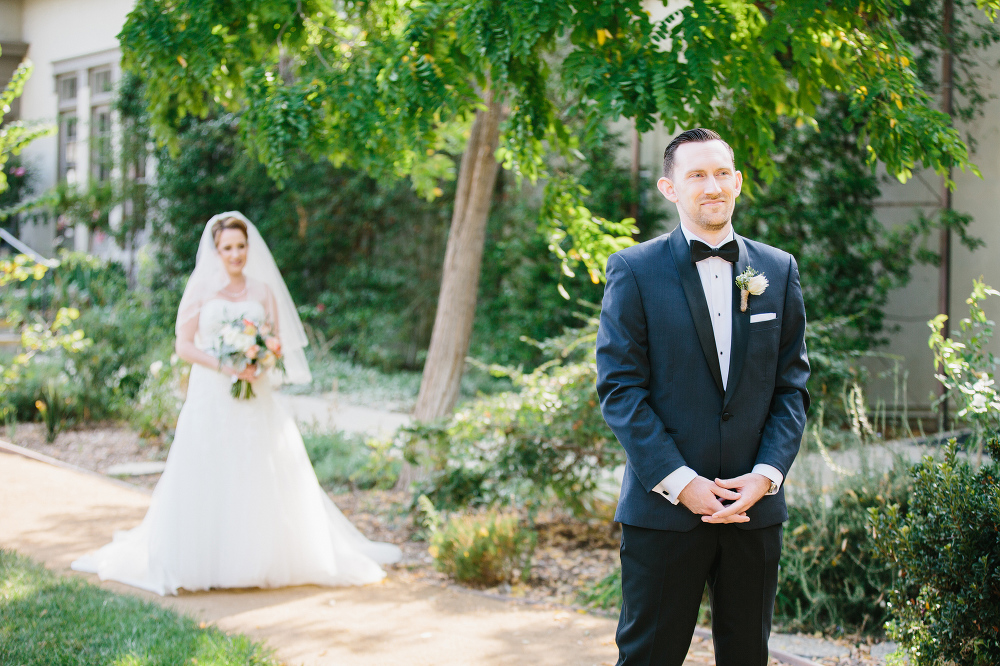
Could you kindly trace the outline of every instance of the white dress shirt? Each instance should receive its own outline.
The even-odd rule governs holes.
[[[731,357],[732,335],[733,281],[733,267],[731,263],[719,257],[710,257],[696,263],[712,321],[714,335],[722,379],[723,388],[727,388]],[[653,490],[661,494],[674,504],[677,504],[679,495],[690,482],[699,475],[688,466],[682,466],[663,479]],[[763,475],[780,486],[784,477],[775,467],[764,464],[756,464],[752,471]],[[704,241],[681,224],[680,227],[689,245],[692,240]],[[715,247],[719,247],[735,237],[731,229],[729,234]]]

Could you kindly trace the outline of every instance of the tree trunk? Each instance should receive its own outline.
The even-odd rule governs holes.
[[[495,154],[498,145],[501,108],[491,91],[483,93],[487,109],[478,112],[473,123],[468,144],[462,158],[434,325],[414,414],[416,421],[428,421],[448,416],[457,401],[466,358],[469,349],[475,312],[489,210],[498,170]]]

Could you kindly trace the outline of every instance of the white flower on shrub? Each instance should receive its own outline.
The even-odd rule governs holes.
[[[970,412],[984,414],[991,410],[1000,410],[1000,396],[993,387],[995,382],[986,371],[978,375],[979,380],[972,384],[967,383],[959,387],[962,392],[969,396],[966,408],[957,413],[960,417]]]
[[[157,377],[162,370],[163,366],[164,366],[163,362],[158,360],[152,363],[149,368],[150,372],[153,377]]]

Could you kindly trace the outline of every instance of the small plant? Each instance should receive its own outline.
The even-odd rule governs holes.
[[[510,582],[519,577],[524,580],[530,571],[531,557],[535,543],[534,533],[521,527],[518,516],[512,512],[487,511],[479,514],[457,515],[444,521],[424,495],[418,501],[428,517],[427,523],[431,531],[429,551],[438,570],[463,583],[484,587],[490,587]]]
[[[402,464],[401,456],[397,455],[392,439],[378,438],[370,438],[364,441],[368,454],[362,466],[350,475],[350,481],[356,487],[363,489],[373,489],[388,490],[394,486],[399,475]]]
[[[969,317],[962,319],[958,325],[963,339],[945,338],[943,332],[948,316],[940,314],[928,323],[932,331],[928,344],[934,352],[936,377],[948,390],[948,395],[954,398],[960,408],[955,417],[967,422],[972,428],[973,433],[972,443],[976,445],[980,460],[984,441],[990,434],[1000,430],[1000,399],[994,379],[998,361],[989,349],[995,323],[987,317],[980,302],[991,296],[1000,296],[999,292],[979,280],[974,280],[972,293],[966,302],[970,307]]]
[[[148,374],[140,390],[131,412],[130,421],[144,440],[158,444],[169,444],[172,440],[174,430],[183,401],[187,378],[190,372],[190,365],[182,362],[176,354],[171,354],[168,361],[157,360],[150,364]]]
[[[319,432],[306,430],[303,434],[303,441],[318,479],[325,487],[341,490],[354,489],[390,489],[398,476],[402,460],[396,456],[393,441],[367,438],[363,435],[339,431]]]
[[[72,399],[64,395],[58,380],[53,378],[48,380],[41,390],[41,396],[35,403],[45,425],[46,429],[46,441],[50,444],[54,442],[59,432],[64,429],[68,411],[67,406],[71,404]]]
[[[913,485],[906,508],[894,504],[882,510],[870,509],[873,533],[880,557],[899,574],[889,596],[891,621],[886,624],[889,636],[901,644],[901,651],[913,666],[985,666],[1000,663],[1000,463],[1000,400],[993,383],[998,360],[987,350],[994,324],[986,316],[979,302],[999,292],[976,280],[968,302],[971,315],[960,322],[963,341],[943,337],[944,316],[931,321],[930,347],[934,350],[937,375],[962,408],[956,415],[971,424],[978,447],[975,465],[959,458],[956,441],[951,439],[940,462],[927,457],[912,469]],[[983,461],[981,454],[985,446],[991,458]]]

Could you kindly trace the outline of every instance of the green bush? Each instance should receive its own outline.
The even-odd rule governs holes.
[[[564,337],[547,343],[545,353],[556,358],[527,375],[509,371],[517,390],[481,398],[459,412],[448,423],[409,429],[411,451],[415,448],[428,452],[432,474],[421,489],[437,507],[451,509],[468,506],[502,504],[526,505],[555,500],[578,515],[587,517],[607,513],[607,504],[614,500],[609,472],[624,461],[624,452],[602,418],[596,388],[596,368],[593,359],[592,328],[585,329],[589,334],[568,346]],[[548,347],[562,349],[554,354]],[[579,333],[572,330],[570,339]],[[571,362],[559,362],[568,357]]]
[[[1000,465],[1000,441],[995,436],[986,443],[993,460],[978,469],[959,459],[954,441],[947,447],[943,461],[928,458],[913,468],[914,485],[907,507],[893,506],[871,512],[877,550],[888,566],[899,571],[899,577],[889,594],[891,620],[886,624],[889,636],[901,645],[912,666],[938,666],[945,663],[960,666],[990,666],[1000,663]]]
[[[907,463],[897,458],[892,469],[883,473],[862,470],[851,476],[842,477],[829,489],[821,489],[818,482],[809,485],[808,490],[789,504],[789,518],[785,527],[774,621],[786,630],[840,634],[880,633],[887,614],[886,594],[894,582],[894,568],[877,558],[868,520],[868,510],[882,510],[891,505],[906,506],[911,486]]]
[[[391,446],[392,442],[369,438],[364,435],[339,431],[327,432],[318,432],[305,430],[302,434],[305,447],[319,482],[325,487],[338,490],[369,489],[389,489],[395,484],[401,465],[401,459],[392,455]]]
[[[172,441],[177,421],[183,402],[191,366],[181,361],[176,354],[170,353],[167,359],[159,358],[150,364],[147,376],[130,411],[129,421],[144,440],[159,445],[169,445]]]
[[[526,579],[530,570],[531,558],[535,543],[533,532],[522,527],[518,516],[512,512],[487,511],[481,514],[457,515],[435,526],[431,534],[429,550],[437,569],[462,583],[486,587],[512,582],[517,578]]]
[[[63,252],[58,267],[52,269],[40,280],[28,282],[21,288],[3,296],[11,308],[23,313],[26,321],[51,319],[61,307],[79,311],[80,315],[74,324],[82,329],[90,341],[86,348],[72,353],[58,349],[46,353],[33,371],[29,371],[10,388],[10,399],[19,420],[33,420],[39,417],[35,402],[43,399],[42,389],[55,379],[60,385],[60,391],[69,401],[62,410],[59,428],[74,422],[95,421],[125,417],[146,380],[150,352],[173,335],[154,326],[148,309],[137,293],[129,290],[125,273],[121,266],[84,254]]]

